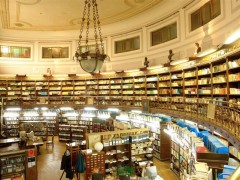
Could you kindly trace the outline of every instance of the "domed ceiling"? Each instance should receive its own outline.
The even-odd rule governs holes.
[[[85,0],[0,0],[0,6],[1,20],[0,26],[2,29],[25,30],[36,31],[34,30],[43,31],[76,30],[80,28],[81,19],[82,17]],[[172,3],[172,8],[190,0],[97,0],[98,6],[99,11],[100,21],[102,25],[109,24],[127,19],[138,14],[143,12],[154,6],[164,4],[166,1],[169,5],[169,1],[173,2]]]
[[[84,7],[85,0],[0,0],[0,10],[1,14],[2,28],[6,29],[25,30],[40,30],[44,31],[67,30],[72,30],[79,29]],[[130,17],[138,14],[162,2],[162,0],[97,0],[99,12],[100,20],[101,24],[107,24],[112,23],[126,19]]]

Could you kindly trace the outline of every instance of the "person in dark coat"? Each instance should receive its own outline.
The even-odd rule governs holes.
[[[66,151],[62,157],[61,165],[60,169],[65,171],[66,173],[66,178],[73,179],[73,173],[71,163],[71,158],[70,153]]]

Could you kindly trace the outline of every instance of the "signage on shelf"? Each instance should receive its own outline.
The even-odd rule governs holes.
[[[215,118],[215,114],[216,106],[215,104],[208,104],[207,115],[208,118],[213,119]]]

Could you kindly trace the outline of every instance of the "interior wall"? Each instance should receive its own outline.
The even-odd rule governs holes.
[[[221,0],[221,15],[216,18],[209,23],[191,32],[190,29],[190,14],[209,0],[203,0],[199,1],[194,1],[187,6],[181,8],[168,10],[159,11],[158,5],[143,13],[123,21],[102,27],[102,32],[104,37],[105,51],[110,57],[111,61],[104,64],[102,71],[118,71],[143,67],[144,58],[147,57],[150,62],[150,66],[152,66],[166,63],[169,49],[172,49],[175,54],[180,58],[192,56],[194,52],[194,43],[199,42],[203,49],[210,42],[214,45],[222,44],[231,33],[240,28],[240,10],[240,1],[234,0]],[[52,74],[69,74],[73,73],[80,74],[85,72],[80,67],[78,62],[73,60],[78,40],[79,31],[68,31],[58,32],[60,31],[49,32],[35,31],[29,32],[9,30],[0,29],[0,44],[18,45],[27,44],[33,48],[31,59],[25,60],[0,58],[0,74],[42,74],[46,73],[47,68],[51,68]],[[177,32],[178,36],[176,39],[154,46],[150,46],[150,38],[151,32],[175,21],[177,22],[178,30]],[[70,52],[70,58],[63,60],[56,59],[54,60],[45,60],[41,59],[41,46],[46,46],[65,45],[69,46]],[[114,54],[114,41],[136,36],[140,36],[141,42],[139,50],[125,53]],[[169,7],[167,0],[162,1]]]

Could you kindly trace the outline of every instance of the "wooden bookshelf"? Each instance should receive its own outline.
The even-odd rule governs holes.
[[[43,136],[43,140],[44,138],[45,140],[48,135],[56,135],[58,127],[56,126],[58,125],[57,114],[54,115],[50,114],[44,114],[45,112],[49,113],[50,112],[55,112],[55,110],[46,110],[48,111],[43,110],[27,109],[23,109],[19,111],[11,111],[3,110],[3,115],[4,115],[3,119],[3,123],[6,127],[6,133],[11,137],[16,137],[19,135],[19,131],[24,131],[28,132],[33,131],[36,136]]]
[[[232,51],[225,50],[225,55],[217,52],[202,58],[195,59],[195,65],[191,66],[183,64],[172,67],[168,67],[168,70],[160,72],[156,71],[142,71],[133,76],[129,76],[131,73],[123,73],[112,75],[94,75],[88,78],[77,76],[59,79],[53,76],[50,78],[17,77],[7,78],[2,77],[0,81],[0,96],[4,98],[3,105],[26,105],[30,106],[34,103],[41,105],[83,105],[89,102],[88,97],[93,97],[93,104],[100,105],[117,105],[142,107],[142,99],[149,99],[152,105],[156,107],[158,103],[166,103],[168,97],[177,98],[173,101],[178,101],[179,97],[184,97],[190,99],[198,98],[202,99],[223,100],[227,101],[240,98],[240,76],[239,72],[240,64],[240,49]]]

